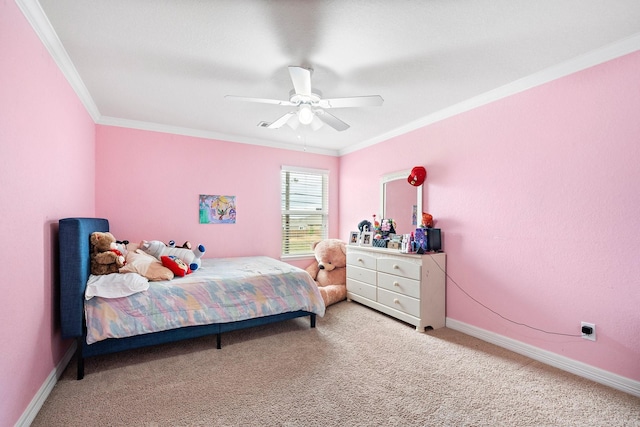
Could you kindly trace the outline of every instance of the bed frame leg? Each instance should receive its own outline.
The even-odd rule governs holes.
[[[76,341],[77,343],[76,355],[77,359],[77,380],[82,380],[84,377],[84,364],[83,351],[82,353],[83,347],[83,337],[78,337]]]
[[[216,335],[216,343],[217,349],[221,349],[221,334],[219,333],[217,334]]]
[[[314,313],[310,314],[310,326],[311,328],[315,328],[316,326],[316,315],[317,314]]]

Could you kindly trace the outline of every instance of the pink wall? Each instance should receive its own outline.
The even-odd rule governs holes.
[[[0,234],[4,242],[0,249],[0,259],[4,260],[1,286],[3,303],[0,313],[0,425],[14,425],[68,348],[70,343],[60,339],[56,292],[57,278],[54,272],[57,261],[57,222],[59,218],[74,215],[92,216],[94,212],[94,124],[52,59],[13,1],[1,0],[0,5],[0,219]]]
[[[280,169],[282,165],[298,166],[330,170],[330,196],[330,237],[338,236],[338,203],[339,159],[335,157],[235,143],[107,126],[97,126],[96,169],[97,215],[108,218],[116,238],[136,242],[143,239],[150,240],[202,243],[207,249],[205,257],[264,255],[279,258],[281,249],[280,185]],[[199,224],[198,199],[200,194],[235,195],[238,211],[236,224]],[[312,261],[308,259],[291,263],[305,268]]]
[[[597,324],[597,341],[542,333],[506,322],[469,299],[448,279],[446,316],[635,380],[640,380],[640,262],[640,142],[640,87],[638,83],[640,53],[634,53],[418,130],[341,158],[341,208],[340,235],[344,238],[357,222],[377,210],[378,179],[381,174],[423,164],[429,172],[424,191],[425,210],[433,214],[443,232],[449,275],[470,294],[507,318],[549,331],[579,335],[581,320]],[[364,189],[354,195],[347,188]]]
[[[115,236],[135,241],[143,238],[189,240],[205,243],[210,257],[262,254],[280,256],[279,171],[282,164],[331,170],[330,236],[346,239],[359,221],[378,211],[379,175],[423,164],[430,170],[424,192],[426,210],[433,214],[443,230],[449,275],[469,293],[507,317],[550,331],[577,334],[580,320],[597,323],[598,342],[545,334],[510,324],[475,304],[449,281],[447,316],[635,380],[640,380],[640,293],[639,232],[640,204],[639,85],[640,53],[638,52],[340,158],[158,133],[95,125],[17,6],[12,0],[0,0],[0,234],[7,243],[0,255],[11,262],[2,278],[3,309],[0,314],[0,425],[15,424],[70,345],[60,339],[57,305],[57,219],[69,216],[103,216],[110,219]],[[200,193],[237,195],[239,211],[236,225],[198,225],[197,198]],[[27,241],[29,257],[15,257],[15,246]],[[293,263],[305,267],[309,260]]]

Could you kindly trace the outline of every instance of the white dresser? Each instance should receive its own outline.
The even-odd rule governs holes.
[[[347,246],[347,299],[359,302],[415,326],[417,331],[423,332],[427,326],[437,329],[445,326],[446,253],[414,254],[403,254],[398,251],[384,248]]]

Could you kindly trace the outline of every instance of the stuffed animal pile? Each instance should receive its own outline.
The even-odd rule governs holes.
[[[110,232],[95,232],[90,235],[91,253],[90,259],[91,261],[90,266],[91,274],[96,275],[105,275],[113,273],[118,273],[120,268],[125,265],[125,254],[118,249],[115,238]]]
[[[182,247],[172,247],[166,246],[163,242],[155,240],[153,241],[147,241],[143,240],[140,244],[139,249],[161,261],[164,266],[168,268],[177,276],[182,277],[198,269],[201,265],[201,258],[206,250],[203,245],[199,245],[195,248],[189,249]]]
[[[136,272],[146,277],[151,274],[150,280],[169,280],[175,276],[181,277],[191,273],[201,267],[201,259],[206,250],[201,244],[192,249],[190,242],[185,242],[182,247],[168,246],[159,241],[142,241],[139,246],[134,244],[131,252],[127,252],[127,241],[118,242],[110,232],[93,232],[90,237],[91,250],[90,259],[90,272],[94,275],[107,275],[113,273],[119,273]],[[154,259],[158,266],[150,271],[150,262],[142,262],[137,254]],[[132,257],[131,269],[125,265],[129,256]],[[162,268],[166,273],[157,271]],[[136,256],[136,262],[132,258]]]
[[[344,242],[338,239],[328,239],[313,243],[313,248],[316,261],[305,269],[315,281],[326,306],[333,304],[346,299],[346,246]]]

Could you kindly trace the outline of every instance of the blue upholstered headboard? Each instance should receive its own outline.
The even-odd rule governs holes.
[[[105,232],[109,231],[109,225],[108,220],[99,218],[66,218],[59,220],[60,276],[61,329],[63,338],[75,338],[83,335],[84,301],[84,295],[87,282],[90,275],[90,234],[96,231]]]

